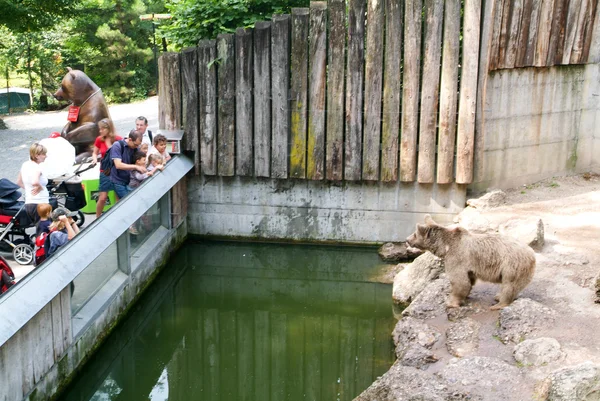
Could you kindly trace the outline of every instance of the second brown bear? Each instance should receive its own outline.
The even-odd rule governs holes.
[[[477,279],[489,282],[501,284],[501,289],[497,297],[498,303],[489,308],[495,310],[508,306],[531,281],[534,274],[536,261],[533,250],[527,246],[509,237],[490,234],[474,234],[459,226],[448,228],[439,225],[432,220],[430,216],[425,215],[425,225],[417,224],[415,232],[407,238],[407,242],[410,246],[429,251],[444,260],[445,270],[451,284],[451,291],[447,306],[451,308],[459,307],[470,293],[472,287]]]

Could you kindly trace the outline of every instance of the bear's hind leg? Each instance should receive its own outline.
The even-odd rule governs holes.
[[[452,275],[450,278],[451,288],[451,292],[447,303],[447,307],[452,308],[456,308],[460,307],[469,294],[472,287],[472,283],[470,275],[466,272],[458,275]]]
[[[500,292],[497,296],[498,303],[490,307],[490,310],[498,310],[503,308],[509,305],[515,299],[518,294],[519,290],[512,282],[503,284]]]

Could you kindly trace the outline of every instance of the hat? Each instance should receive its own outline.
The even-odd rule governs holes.
[[[77,212],[72,212],[68,209],[64,207],[58,207],[52,211],[51,216],[52,220],[54,221],[58,221],[60,216],[64,215],[68,217],[72,217],[77,215]]]

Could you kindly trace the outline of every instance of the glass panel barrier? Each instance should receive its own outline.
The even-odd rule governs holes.
[[[130,239],[130,254],[135,253],[144,242],[155,232],[157,228],[161,226],[161,200],[159,200],[136,221],[129,229]]]
[[[117,241],[115,241],[73,280],[71,289],[72,293],[71,304],[72,315],[76,314],[98,291],[114,274],[118,269]]]

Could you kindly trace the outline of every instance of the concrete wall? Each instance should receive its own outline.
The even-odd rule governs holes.
[[[189,178],[188,185],[189,202],[188,217],[188,228],[190,234],[261,239],[308,241],[330,241],[344,243],[382,243],[388,241],[403,241],[414,229],[415,222],[421,222],[424,214],[429,213],[440,222],[448,222],[465,207],[465,185],[437,185],[406,183],[385,184],[381,183],[339,183],[304,180],[283,180],[234,177],[196,177]]]
[[[491,188],[508,188],[531,183],[550,177],[590,171],[600,172],[600,23],[596,23],[590,50],[590,64],[582,65],[559,66],[547,68],[519,68],[497,71],[481,76],[479,89],[482,106],[478,111],[478,150],[476,154],[477,173],[475,182],[469,188],[480,190]],[[486,50],[484,46],[480,68],[486,70]],[[489,24],[484,23],[483,37],[489,38]],[[486,22],[490,17],[490,3],[486,3],[485,14]],[[597,8],[596,20],[600,22],[600,7]]]

